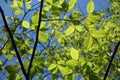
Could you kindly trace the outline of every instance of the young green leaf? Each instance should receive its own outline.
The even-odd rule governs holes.
[[[70,27],[65,31],[65,35],[67,36],[71,35],[74,31],[74,27],[72,27],[74,26]]]
[[[27,2],[26,1],[26,6],[29,10],[31,8],[31,4]]]
[[[66,63],[62,60],[57,61],[58,64],[62,64]]]
[[[8,80],[16,80],[16,73],[8,73]]]
[[[92,37],[88,37],[90,38],[87,38],[86,42],[85,42],[87,50],[88,49],[90,49],[91,45],[92,47],[93,41]]]
[[[75,27],[75,29],[79,32],[83,31],[83,27],[78,25],[78,26]]]
[[[39,34],[39,41],[46,42],[48,41],[48,37],[47,36],[44,32],[40,31]]]
[[[58,68],[56,66],[56,68],[52,70],[52,74],[56,74],[58,72]]]
[[[106,36],[106,31],[104,30],[95,30],[91,32],[91,36],[95,38],[102,38]]]
[[[50,71],[56,68],[57,66],[57,64],[53,63],[49,66],[48,70]]]
[[[26,28],[30,28],[29,22],[27,21],[23,21],[22,24],[22,26]]]
[[[32,67],[31,69],[30,78],[33,78],[35,76],[36,72],[36,71],[35,67]]]
[[[77,61],[73,60],[75,59],[71,59],[67,61],[66,60],[66,65],[67,65],[72,69],[74,69],[77,64]]]
[[[88,2],[87,9],[88,14],[92,13],[94,10],[94,4],[93,0],[91,0]]]
[[[23,4],[23,2],[21,1],[17,1],[18,8],[19,6],[21,8]]]
[[[17,4],[13,4],[15,5],[12,5],[11,4],[10,9],[15,10],[19,9],[18,8]]]
[[[96,74],[95,73],[91,73],[90,75],[89,73],[89,80],[100,80]]]
[[[79,54],[78,50],[72,47],[70,50],[70,55],[73,59],[78,60],[79,56]]]
[[[38,19],[39,15],[37,14],[36,14],[32,16],[32,22],[33,24],[37,24],[38,23]]]
[[[61,5],[64,1],[65,0],[60,0],[59,4]]]
[[[75,80],[75,78],[76,78],[74,73],[71,73],[71,75],[70,73],[66,79],[67,80]]]
[[[75,5],[77,1],[78,0],[70,0],[68,4],[69,4],[68,9],[72,9]]]
[[[6,66],[5,69],[6,69],[8,73],[11,73],[14,72],[12,73],[16,72],[16,68],[14,66],[8,65],[10,66]]]
[[[19,9],[15,11],[15,15],[18,16],[20,14],[24,14],[24,11],[20,9]]]
[[[72,73],[72,71],[67,65],[66,67],[59,65],[58,67],[60,71],[63,75],[67,75]]]

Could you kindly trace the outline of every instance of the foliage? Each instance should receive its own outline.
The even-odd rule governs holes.
[[[101,10],[95,11],[95,4],[93,0],[90,0],[86,6],[86,10],[88,14],[87,16],[83,16],[82,12],[75,8],[77,0],[44,0],[44,6],[42,12],[42,19],[39,31],[38,42],[37,48],[35,54],[34,60],[31,67],[30,78],[33,79],[43,80],[47,79],[50,75],[51,80],[62,79],[69,80],[73,80],[78,77],[82,76],[81,78],[84,80],[99,80],[103,79],[105,73],[111,57],[113,52],[116,45],[120,40],[120,4],[118,0],[111,0],[108,2],[112,5],[104,11]],[[38,26],[39,16],[39,8],[40,8],[39,4],[42,0],[38,0],[36,4],[32,4],[33,0],[26,0],[26,2],[23,0],[10,0],[13,4],[10,5],[10,9],[14,12],[12,16],[6,16],[7,22],[10,23],[9,27],[14,37],[15,42],[24,66],[27,73],[35,41],[36,31]],[[10,37],[4,25],[3,25],[0,30],[1,35],[0,36],[0,73],[6,74],[8,80],[21,80],[25,78],[23,74],[15,53],[14,48],[12,45]],[[109,80],[120,79],[120,48],[119,48],[112,63],[108,77]],[[1,75],[0,78],[4,78]],[[4,1],[9,2],[9,0]]]

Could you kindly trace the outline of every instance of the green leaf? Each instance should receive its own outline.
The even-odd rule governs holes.
[[[88,49],[92,46],[93,42],[93,38],[91,37],[90,37],[88,42],[87,49]]]
[[[22,24],[22,26],[26,28],[30,28],[30,25],[28,21],[23,21]]]
[[[58,68],[56,66],[56,68],[52,70],[52,74],[56,74],[58,72]]]
[[[60,0],[59,4],[60,2],[60,6],[64,1],[65,0]]]
[[[29,10],[31,8],[31,4],[28,2],[26,2],[26,6]]]
[[[85,58],[81,57],[80,56],[79,61],[81,66],[83,66],[86,62]]]
[[[91,68],[92,67],[92,63],[91,62],[87,62],[87,65]]]
[[[19,9],[18,8],[17,4],[13,4],[15,5],[12,5],[11,4],[10,9],[15,10]]]
[[[6,69],[8,73],[16,72],[16,68],[13,66],[9,65],[4,68]]]
[[[89,74],[89,80],[101,80],[98,78],[99,77],[94,74],[94,73],[90,73],[92,74]]]
[[[58,67],[60,71],[63,75],[67,75],[72,73],[72,71],[67,65],[66,67],[59,65]]]
[[[106,36],[106,32],[108,31],[102,30],[94,30],[91,32],[91,36],[95,38],[102,38]]]
[[[70,50],[70,55],[73,59],[78,60],[79,58],[79,54],[78,50],[72,47]]]
[[[68,9],[72,9],[75,5],[77,1],[78,0],[70,0],[68,4],[69,4]]]
[[[6,54],[6,56],[8,60],[12,60],[13,58],[13,54]]]
[[[8,80],[16,80],[16,73],[9,73],[8,76]]]
[[[15,14],[16,16],[20,14],[24,14],[24,11],[20,9],[19,9],[15,11]]]
[[[74,28],[79,32],[83,31],[83,27],[78,25]]]
[[[48,41],[48,37],[47,36],[44,32],[40,31],[39,32],[39,41],[46,42]]]
[[[0,65],[2,65],[2,60],[0,60]]]
[[[16,80],[22,80],[22,76],[18,75],[17,74]]]
[[[36,14],[32,16],[32,22],[33,24],[37,24],[38,23],[38,19],[39,15],[37,14]]]
[[[35,67],[32,67],[31,70],[30,74],[30,78],[33,78],[35,76],[36,72],[36,71]]]
[[[94,10],[94,4],[93,0],[91,0],[88,2],[87,9],[88,14],[92,13]]]
[[[23,2],[21,1],[17,1],[17,5],[21,8],[23,4]]]
[[[57,61],[58,64],[62,64],[66,63],[62,60]]]
[[[72,27],[74,26],[70,27],[65,31],[65,35],[67,36],[71,35],[74,31],[74,27]]]
[[[77,62],[73,59],[69,59],[71,60],[66,61],[66,65],[67,65],[72,69],[74,69],[77,64]]]
[[[57,64],[53,63],[49,66],[48,70],[50,71],[56,68],[57,66]]]
[[[28,0],[25,2],[30,3],[32,2],[32,0]]]
[[[71,74],[69,74],[66,80],[75,80],[75,74],[73,73]]]

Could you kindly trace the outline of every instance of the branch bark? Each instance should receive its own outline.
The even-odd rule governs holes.
[[[11,39],[12,44],[14,49],[16,53],[16,55],[20,64],[22,71],[26,79],[27,80],[28,80],[27,77],[27,75],[24,67],[22,62],[21,58],[17,49],[17,47],[14,40],[13,36],[9,28],[6,20],[5,17],[4,13],[0,5],[0,12],[4,22],[5,27]]]
[[[110,61],[108,66],[104,77],[103,80],[106,80],[107,76],[109,72],[109,70],[112,64],[112,62],[117,51],[120,44],[120,41],[119,41],[116,46],[113,53]]]
[[[36,38],[35,43],[33,49],[32,55],[30,61],[30,63],[28,67],[27,77],[29,78],[29,76],[32,65],[33,60],[35,55],[35,51],[37,46],[38,40],[39,31],[42,19],[41,21],[42,13],[43,4],[44,0],[41,0],[40,6],[39,19],[36,33]]]

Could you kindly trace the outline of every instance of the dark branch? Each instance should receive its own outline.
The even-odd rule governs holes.
[[[2,9],[0,5],[0,12],[2,16],[5,26],[6,29],[9,34],[9,36],[10,36],[13,47],[16,53],[16,55],[20,64],[21,68],[23,73],[27,80],[27,75],[24,67],[20,56],[15,43],[13,36],[9,28],[6,20],[5,17],[3,10]]]
[[[27,76],[29,79],[29,76],[32,65],[33,60],[35,55],[35,51],[37,46],[38,40],[39,30],[41,23],[42,12],[43,4],[43,2],[45,1],[41,0],[40,7],[39,18],[38,25],[36,33],[36,39],[33,50],[30,62],[28,69]]]
[[[116,46],[113,53],[110,61],[108,66],[103,80],[106,80],[110,67],[112,64],[112,62],[117,51],[120,44],[120,41],[119,41]]]

